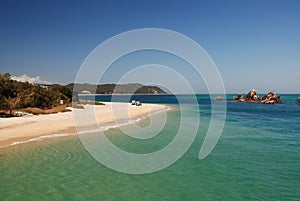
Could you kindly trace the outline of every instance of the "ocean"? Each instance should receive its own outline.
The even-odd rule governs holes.
[[[181,120],[180,106],[185,110],[185,115],[191,125],[199,123],[199,129],[193,143],[181,158],[171,165],[157,172],[137,175],[118,172],[103,165],[94,159],[86,150],[77,136],[70,136],[39,140],[0,149],[0,201],[23,200],[94,200],[141,201],[168,200],[172,201],[229,200],[300,200],[300,105],[294,103],[299,95],[281,95],[282,103],[273,105],[265,105],[258,103],[239,103],[227,102],[227,108],[225,125],[220,139],[210,154],[203,160],[199,160],[199,152],[209,126],[211,115],[211,101],[208,95],[197,95],[198,105],[191,101],[191,95],[181,95],[182,101],[181,106],[173,95],[136,95],[130,99],[139,100],[143,103],[162,103],[174,108],[167,113],[167,121],[162,131],[155,137],[145,140],[131,138],[123,134],[121,128],[111,128],[104,133],[112,143],[126,151],[134,153],[150,153],[164,148],[174,139]],[[139,127],[145,127],[151,123],[148,117],[136,123]],[[97,96],[96,101],[110,101],[111,96]],[[121,96],[115,96],[114,101],[127,101],[131,97]],[[200,111],[200,122],[196,122],[192,114]],[[125,125],[129,131],[133,125]],[[89,99],[93,98],[85,96],[80,98]],[[232,98],[231,93],[227,98]],[[190,132],[187,128],[186,133]]]

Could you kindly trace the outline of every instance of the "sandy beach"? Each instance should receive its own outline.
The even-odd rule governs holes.
[[[74,121],[74,115],[84,117],[79,119],[81,120],[80,126],[91,127],[96,127],[94,126],[102,127],[114,124],[118,125],[118,123],[127,121],[136,120],[156,112],[168,110],[167,106],[156,104],[144,104],[141,106],[137,106],[126,103],[114,103],[106,102],[105,105],[84,105],[84,109],[79,109],[71,108],[73,112],[68,112],[45,115],[27,115],[22,117],[4,118],[0,118],[0,147],[6,146],[16,142],[20,142],[28,140],[32,138],[42,136],[54,134],[77,134],[77,132]],[[89,121],[93,117],[95,121]],[[98,125],[93,125],[97,122]]]

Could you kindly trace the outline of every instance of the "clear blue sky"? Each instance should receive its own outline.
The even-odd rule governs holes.
[[[173,30],[186,35],[201,45],[210,55],[219,69],[225,84],[228,93],[242,92],[246,93],[250,89],[255,88],[262,92],[270,90],[275,90],[280,93],[300,93],[300,1],[253,0],[249,1],[244,0],[230,1],[221,0],[215,1],[120,1],[71,1],[9,0],[0,2],[0,72],[9,72],[14,75],[26,74],[31,77],[40,76],[41,79],[60,83],[66,83],[73,82],[82,63],[88,54],[102,42],[117,34],[137,28],[161,28]]]

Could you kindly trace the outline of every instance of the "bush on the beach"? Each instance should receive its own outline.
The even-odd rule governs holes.
[[[33,114],[35,115],[42,114],[49,114],[61,112],[64,112],[71,111],[65,107],[67,106],[57,106],[55,107],[54,107],[50,109],[33,108],[29,107],[28,108],[20,109],[20,111]]]

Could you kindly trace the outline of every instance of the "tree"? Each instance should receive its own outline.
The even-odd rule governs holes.
[[[10,114],[13,114],[13,111],[18,108],[35,107],[43,109],[49,109],[55,106],[59,106],[60,100],[64,100],[67,103],[71,101],[72,97],[72,90],[64,86],[58,85],[59,84],[46,86],[42,85],[34,85],[27,82],[23,83],[24,82],[19,82],[11,79],[10,73],[0,74],[0,109],[9,111]]]
[[[16,95],[16,91],[14,91],[11,85],[11,82],[10,77],[11,77],[9,73],[3,73],[5,74],[0,74],[0,109],[7,109],[11,108],[9,103],[10,99]],[[11,109],[10,112],[11,114]]]

